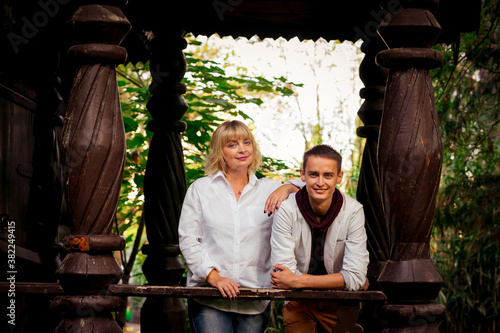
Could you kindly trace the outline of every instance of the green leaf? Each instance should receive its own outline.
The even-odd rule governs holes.
[[[131,117],[125,117],[124,115],[123,119],[126,133],[130,132],[135,131],[138,129],[138,125],[135,119]]]

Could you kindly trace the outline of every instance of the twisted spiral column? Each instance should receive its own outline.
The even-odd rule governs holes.
[[[144,212],[147,235],[149,244],[142,248],[147,257],[143,265],[143,271],[150,284],[159,285],[178,285],[186,267],[179,256],[178,224],[183,201],[186,190],[186,180],[182,142],[180,133],[186,130],[186,123],[181,120],[188,107],[182,95],[186,92],[186,86],[181,82],[186,71],[187,65],[183,50],[188,45],[183,37],[185,32],[180,26],[173,24],[154,31],[154,38],[151,45],[152,53],[150,68],[153,79],[150,88],[152,97],[146,106],[154,119],[147,127],[154,132],[150,145],[144,182],[145,204]],[[185,308],[181,299],[158,296],[147,298],[141,310],[141,331],[146,332],[157,332],[158,327],[163,327],[166,332],[186,332]]]
[[[441,30],[431,11],[439,2],[432,0],[402,1],[403,8],[400,12],[388,14],[381,23],[379,30],[390,49],[377,54],[377,64],[389,68],[379,140],[378,155],[380,182],[386,220],[388,225],[391,243],[390,258],[377,280],[391,303],[382,308],[390,322],[384,332],[405,332],[422,328],[427,332],[438,332],[434,322],[444,311],[444,307],[433,303],[443,283],[442,278],[430,257],[429,246],[443,157],[443,151],[433,89],[429,71],[442,63],[442,54],[431,49]]]
[[[360,91],[360,96],[365,100],[357,114],[364,124],[357,129],[357,135],[366,139],[361,164],[357,190],[357,200],[363,204],[366,220],[366,225],[368,241],[367,242],[370,255],[370,262],[368,272],[371,286],[376,283],[378,276],[389,257],[390,248],[388,227],[385,220],[382,197],[380,192],[379,171],[377,156],[380,126],[382,115],[385,87],[388,71],[376,65],[375,57],[378,52],[383,49],[383,44],[380,38],[375,38],[362,44],[361,49],[366,55],[360,65],[360,77],[365,86]]]
[[[121,268],[113,257],[112,251],[124,249],[125,241],[121,236],[110,235],[118,201],[125,155],[125,136],[115,72],[115,64],[126,61],[127,51],[119,45],[131,26],[118,6],[103,4],[86,4],[78,7],[70,22],[76,44],[69,49],[69,55],[77,65],[64,123],[62,139],[62,150],[64,165],[65,195],[69,218],[72,222],[71,234],[62,241],[68,252],[56,273],[66,295],[55,299],[51,305],[66,313],[55,331],[60,332],[122,332],[109,312],[119,309],[123,303],[121,298],[106,295],[107,286],[118,282],[122,274]]]
[[[358,111],[358,115],[363,123],[357,130],[357,135],[366,139],[363,152],[356,195],[359,202],[363,205],[366,219],[367,245],[370,255],[367,277],[370,283],[370,290],[380,290],[377,279],[389,257],[390,244],[388,227],[385,218],[382,197],[380,189],[379,172],[377,157],[379,134],[383,108],[384,93],[388,70],[377,65],[375,61],[375,55],[385,47],[378,36],[364,42],[361,47],[361,51],[365,53],[359,69],[360,78],[365,86],[360,91],[360,97],[365,100]],[[365,303],[362,309],[359,320],[366,332],[380,332],[383,324],[377,315],[379,306],[378,304]]]

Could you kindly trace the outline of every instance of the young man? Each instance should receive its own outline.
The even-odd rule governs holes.
[[[351,290],[366,289],[366,275],[369,256],[366,246],[365,218],[362,205],[336,188],[341,183],[343,174],[341,170],[342,156],[331,147],[326,145],[318,145],[306,152],[303,158],[303,166],[300,172],[305,187],[285,200],[277,211],[273,223],[271,240],[273,269],[271,276],[272,288],[285,289],[338,289]],[[283,316],[286,332],[314,332],[321,331],[330,332],[334,324],[338,322],[336,312],[336,303],[330,302],[290,301],[283,306]]]

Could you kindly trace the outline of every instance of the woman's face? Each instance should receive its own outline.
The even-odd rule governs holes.
[[[225,162],[227,166],[227,170],[235,171],[239,171],[246,170],[250,166],[253,161],[254,157],[254,150],[251,139],[245,138],[236,138],[234,137],[225,144],[223,148],[223,154]]]

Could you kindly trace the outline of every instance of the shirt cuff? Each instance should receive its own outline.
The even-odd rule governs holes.
[[[204,278],[206,282],[208,276],[213,269],[214,269],[218,271],[216,267],[212,266],[210,266],[206,268],[205,274],[205,278]]]
[[[351,290],[350,288],[349,275],[345,270],[341,270],[340,273],[343,277],[344,283],[344,290],[348,290],[347,291]]]
[[[199,267],[194,271],[192,271],[192,280],[196,282],[197,283],[201,283],[206,282],[208,275],[212,270],[213,269],[219,270],[216,266],[211,263],[208,263],[208,265],[203,265],[203,267]]]

